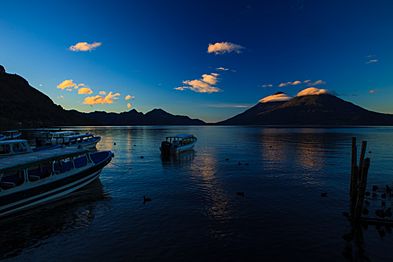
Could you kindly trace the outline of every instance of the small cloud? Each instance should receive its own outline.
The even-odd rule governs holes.
[[[324,89],[320,89],[315,87],[310,87],[300,91],[296,96],[301,96],[316,95],[329,94],[328,90]]]
[[[75,83],[72,79],[67,79],[69,80],[64,80],[64,81],[57,85],[57,88],[64,90],[65,88],[68,91],[72,91],[72,88],[77,89],[80,87],[84,87],[86,85],[83,83],[78,83],[80,84]]]
[[[131,103],[127,103],[127,108],[130,109],[132,108],[132,104]]]
[[[209,43],[207,51],[208,53],[221,54],[230,53],[234,52],[237,53],[241,53],[241,50],[245,48],[242,46],[228,42],[216,42],[218,43],[210,44]]]
[[[57,97],[60,99],[64,99],[64,97],[65,96],[61,95]]]
[[[377,56],[375,55],[368,55],[367,57],[366,55],[367,61],[366,60],[365,64],[374,64],[379,62],[379,60]]]
[[[270,88],[274,86],[271,84],[263,84],[262,87],[266,88]]]
[[[81,51],[82,52],[91,51],[102,45],[102,43],[100,42],[94,42],[90,44],[86,42],[79,42],[74,45],[70,46],[69,49],[71,51],[77,52]]]
[[[91,105],[102,104],[112,104],[120,95],[120,93],[115,93],[109,92],[106,96],[98,95],[84,98],[83,104]]]
[[[367,92],[370,94],[375,94],[377,91],[375,89],[371,89]]]
[[[71,88],[67,88],[66,91],[71,92],[74,90]]]
[[[201,78],[202,79],[187,80],[183,81],[184,86],[176,87],[175,90],[182,91],[188,89],[195,92],[200,93],[215,93],[220,91],[220,89],[214,86],[218,81],[218,76],[220,75],[216,73],[212,73],[210,74],[203,74]]]
[[[106,95],[106,91],[99,91],[99,94],[102,95]]]
[[[78,94],[91,94],[93,93],[92,89],[91,89],[87,87],[83,87],[78,90]]]
[[[377,63],[380,61],[377,59],[370,59],[365,63],[368,64],[372,64]]]
[[[308,82],[309,87],[310,86],[323,85],[327,84],[326,83],[326,82],[322,80],[317,80],[313,82],[309,81],[311,82]]]
[[[302,82],[298,80],[294,80],[296,81],[283,82],[278,85],[278,87],[285,87],[290,85],[294,86],[297,85],[302,84]]]
[[[291,97],[286,94],[282,92],[278,92],[274,94],[263,98],[259,100],[260,103],[275,102],[288,101],[293,98]]]
[[[75,83],[74,83],[72,79],[67,79],[69,80],[64,80],[64,81],[57,85],[57,88],[64,90],[64,89],[77,87],[78,85]]]
[[[136,98],[135,97],[130,95],[126,95],[125,98],[126,101],[132,99]]]
[[[222,67],[218,67],[217,69],[216,67],[216,70],[221,71],[227,71],[230,69]]]

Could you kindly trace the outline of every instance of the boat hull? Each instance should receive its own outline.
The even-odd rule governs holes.
[[[101,170],[111,161],[111,157],[110,157],[96,165],[92,166],[66,177],[33,187],[31,187],[9,194],[0,197],[0,217],[4,217],[26,209],[28,209],[54,201],[58,199],[66,197],[71,193],[89,184],[99,177]]]

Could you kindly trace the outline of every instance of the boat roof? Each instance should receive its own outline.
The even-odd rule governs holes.
[[[17,130],[9,130],[5,131],[2,131],[2,133],[19,133],[19,131]]]
[[[66,138],[70,138],[71,139],[75,138],[86,137],[93,136],[93,134],[89,133],[85,133],[87,134],[81,134],[66,136]]]
[[[27,143],[27,140],[21,139],[16,139],[14,140],[6,140],[0,141],[0,145],[7,144],[23,143]]]
[[[53,132],[50,132],[51,135],[63,135],[74,134],[78,134],[78,132],[72,131],[57,131]]]
[[[169,138],[180,138],[182,139],[195,137],[191,134],[178,134],[178,135],[166,137]]]
[[[89,151],[85,149],[71,148],[57,148],[59,149],[45,150],[39,151],[26,154],[19,154],[3,158],[0,161],[0,172],[11,169],[17,169],[29,167],[29,166],[43,162],[70,157],[82,154]]]

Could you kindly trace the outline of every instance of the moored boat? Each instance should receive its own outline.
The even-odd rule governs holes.
[[[94,149],[96,148],[96,144],[101,140],[101,137],[97,136],[92,135],[94,134],[87,133],[85,134],[81,134],[64,137],[64,142],[62,143],[66,146],[82,147],[88,149]]]
[[[106,151],[90,152],[86,149],[66,148],[40,151],[22,155],[16,155],[0,159],[0,217],[50,202],[67,196],[72,192],[81,188],[95,180],[99,175],[102,169],[111,161],[113,154],[111,151]]]
[[[14,155],[19,154],[29,153],[33,152],[33,151],[26,140],[25,140],[19,139],[21,140],[8,140],[0,141],[0,157],[5,157]]]
[[[22,134],[19,131],[15,130],[8,130],[10,131],[5,131],[1,132],[0,137],[0,141],[12,139],[15,139],[21,137]]]
[[[191,150],[192,150],[197,140],[198,139],[194,136],[190,134],[180,134],[175,136],[168,137],[167,136],[165,141],[162,141],[160,149],[161,150],[161,154],[165,156],[170,155],[177,154],[184,151]]]

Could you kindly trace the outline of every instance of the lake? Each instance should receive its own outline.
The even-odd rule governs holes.
[[[393,242],[393,236],[389,230],[371,226],[363,230],[363,249],[342,237],[351,231],[351,226],[342,213],[348,210],[348,194],[350,169],[351,137],[368,141],[367,156],[371,158],[369,185],[393,184],[393,128],[387,127],[340,128],[283,128],[215,126],[148,126],[144,127],[80,127],[72,129],[92,132],[103,137],[97,148],[101,150],[112,150],[115,156],[111,163],[103,170],[100,179],[64,200],[0,221],[0,257],[12,261],[81,261],[86,260],[135,261],[199,261],[203,260],[232,261],[256,260],[297,261],[351,261],[351,257],[362,256],[373,261],[391,261],[393,256],[390,252]],[[192,133],[198,138],[195,150],[168,161],[160,158],[159,144],[165,137],[180,133]],[[152,201],[144,203],[143,196],[151,197]],[[326,192],[328,197],[321,197],[321,192]]]

